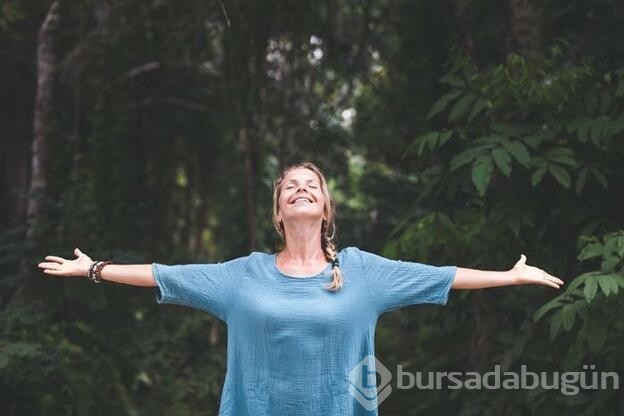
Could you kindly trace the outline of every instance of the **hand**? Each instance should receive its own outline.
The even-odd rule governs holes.
[[[520,259],[511,270],[517,274],[518,284],[537,284],[549,286],[557,289],[565,283],[562,280],[547,273],[542,269],[532,266],[526,265],[526,256],[522,254]]]
[[[46,256],[45,258],[46,262],[42,262],[38,264],[38,267],[42,269],[44,273],[57,276],[72,276],[87,277],[88,275],[89,269],[93,261],[89,256],[83,253],[76,247],[74,254],[77,258],[73,260],[64,259],[64,258],[56,256]]]

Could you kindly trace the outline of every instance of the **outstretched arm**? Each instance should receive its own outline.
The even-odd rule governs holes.
[[[152,287],[157,285],[152,273],[152,268],[151,264],[122,265],[110,264],[103,268],[101,275],[103,280],[124,284],[136,286],[145,286]],[[77,258],[73,260],[66,259],[56,256],[45,256],[45,262],[39,263],[38,267],[42,269],[44,273],[55,276],[66,277],[87,277],[93,260],[77,248],[73,251]]]
[[[522,255],[520,259],[510,271],[486,271],[464,268],[457,268],[455,279],[452,286],[455,289],[476,289],[514,285],[533,284],[549,286],[557,289],[565,283],[562,280],[547,273],[541,269],[532,266],[526,265],[526,256]]]

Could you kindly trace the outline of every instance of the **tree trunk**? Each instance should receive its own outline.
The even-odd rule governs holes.
[[[246,217],[249,236],[249,247],[250,251],[255,251],[257,242],[256,203],[255,205],[256,196],[255,177],[256,169],[254,161],[254,154],[253,143],[248,136],[247,128],[241,127],[239,130],[239,141],[244,154],[245,173],[246,183]]]
[[[27,242],[32,242],[43,212],[43,197],[46,191],[46,178],[48,165],[50,124],[53,93],[53,88],[56,60],[54,48],[55,34],[59,21],[59,1],[54,1],[51,6],[38,34],[37,69],[38,77],[34,116],[34,132],[31,159],[31,175],[29,193],[26,209],[27,227],[26,236]]]

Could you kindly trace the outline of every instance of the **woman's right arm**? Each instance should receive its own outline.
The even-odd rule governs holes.
[[[122,284],[137,286],[154,287],[156,284],[152,271],[152,264],[147,264],[125,265],[109,264],[102,269],[101,277],[104,280]],[[69,260],[56,256],[45,256],[45,262],[39,263],[38,267],[42,269],[44,273],[55,276],[76,277],[87,277],[93,260],[77,248],[73,251],[77,258],[73,260]]]

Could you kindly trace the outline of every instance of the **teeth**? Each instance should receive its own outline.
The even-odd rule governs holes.
[[[308,199],[304,198],[298,198],[294,201],[295,203],[304,202],[309,203],[310,201]]]

